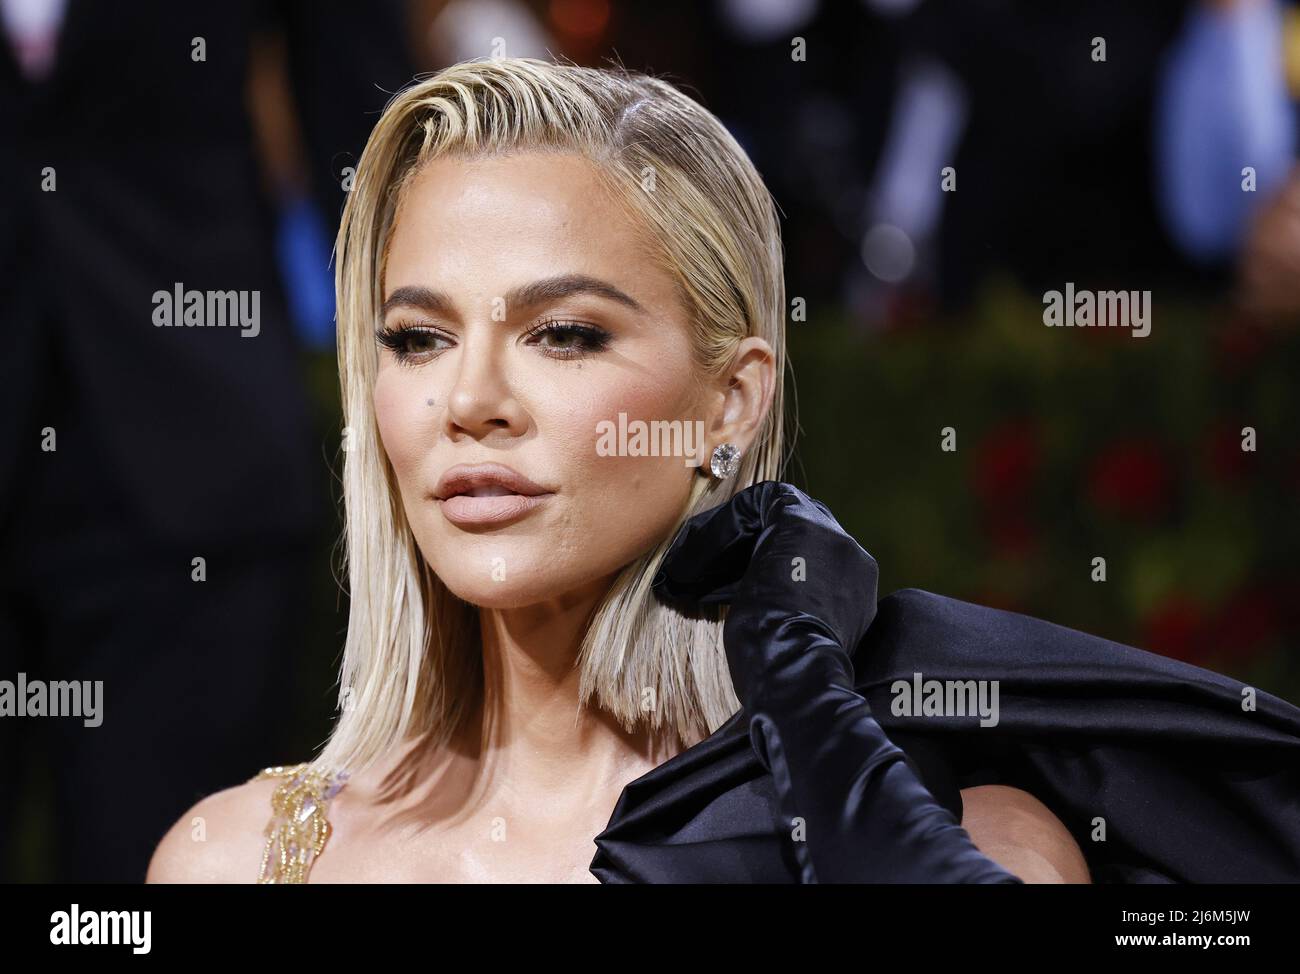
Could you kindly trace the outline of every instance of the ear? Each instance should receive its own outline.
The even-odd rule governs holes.
[[[775,379],[775,355],[770,345],[763,338],[747,337],[738,344],[729,367],[714,380],[715,408],[708,424],[707,448],[710,452],[720,444],[730,442],[746,453],[758,432],[772,402]]]

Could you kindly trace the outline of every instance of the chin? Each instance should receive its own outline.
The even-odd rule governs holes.
[[[449,590],[460,599],[479,608],[501,610],[519,609],[554,601],[566,597],[580,598],[605,591],[630,558],[618,564],[604,564],[604,559],[586,558],[571,552],[578,563],[565,559],[557,561],[555,548],[540,551],[514,549],[508,545],[493,545],[490,549],[471,546],[464,548],[440,545],[437,559],[426,559],[432,570]]]
[[[512,552],[505,546],[492,553],[477,551],[458,552],[442,546],[438,559],[428,560],[431,568],[447,588],[460,599],[480,608],[505,610],[521,608],[548,601],[581,584],[583,579],[569,579],[544,558]]]
[[[480,579],[467,579],[455,576],[439,575],[446,587],[460,599],[480,609],[510,610],[523,608],[543,602],[558,595],[556,591],[534,585],[515,582],[486,583]]]

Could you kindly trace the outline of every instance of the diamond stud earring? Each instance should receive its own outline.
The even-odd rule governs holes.
[[[728,442],[718,445],[712,452],[710,463],[710,469],[713,476],[718,479],[722,480],[732,475],[739,465],[740,451],[734,444]]]

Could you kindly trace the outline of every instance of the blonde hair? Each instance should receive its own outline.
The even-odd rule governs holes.
[[[619,68],[593,69],[523,57],[461,62],[407,87],[391,99],[368,141],[356,171],[336,242],[337,341],[345,428],[343,552],[350,581],[350,614],[340,679],[340,717],[314,766],[333,769],[365,767],[393,746],[418,733],[444,743],[484,690],[477,609],[453,595],[423,561],[405,516],[393,471],[382,449],[372,402],[377,360],[374,334],[382,304],[386,253],[405,184],[432,158],[520,151],[568,152],[585,156],[647,236],[655,260],[674,277],[691,321],[697,358],[703,370],[715,372],[728,366],[738,342],[749,335],[766,339],[777,355],[772,406],[735,474],[721,482],[698,475],[677,525],[660,544],[624,568],[594,614],[578,654],[581,704],[605,708],[629,729],[646,722],[654,736],[671,732],[687,746],[708,736],[737,710],[717,618],[688,618],[657,601],[650,586],[678,525],[753,483],[781,477],[785,363],[783,253],[775,203],[743,149],[712,114],[664,80]]]

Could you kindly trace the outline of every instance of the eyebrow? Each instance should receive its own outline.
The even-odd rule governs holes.
[[[582,274],[567,274],[544,279],[514,288],[505,295],[506,308],[525,308],[577,294],[590,294],[617,302],[639,313],[644,313],[643,307],[627,293],[605,281]],[[384,302],[381,309],[381,318],[386,317],[393,308],[404,307],[412,308],[436,315],[452,316],[454,303],[446,293],[421,286],[404,286],[395,290]]]

